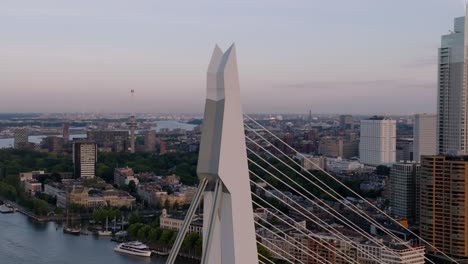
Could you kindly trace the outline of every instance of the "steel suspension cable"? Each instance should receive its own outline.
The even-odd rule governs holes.
[[[255,144],[271,156],[282,163],[290,169],[315,186],[324,192],[344,206],[359,215],[370,223],[371,223],[378,227],[385,233],[397,241],[398,241],[404,245],[409,249],[412,249],[412,247],[406,244],[403,240],[392,233],[375,220],[373,219],[360,209],[352,204],[353,209],[349,204],[342,202],[346,199],[334,190],[321,181],[318,177],[314,175],[309,171],[302,167],[302,166],[282,152],[274,146],[273,147],[282,153],[286,158],[293,160],[295,164],[306,171],[323,185],[328,188],[334,193],[341,198],[341,200],[332,195],[322,187],[317,184],[309,179],[285,162],[271,153],[256,142],[247,136],[246,137],[247,139]],[[252,150],[248,148],[247,149],[275,169],[287,177],[287,176],[265,160]],[[292,181],[301,188],[310,194],[310,192],[306,191],[303,187],[299,185],[294,181],[290,179]],[[431,263],[435,263],[426,257],[424,258]]]
[[[404,226],[382,210],[376,206],[347,186],[328,173],[328,172],[318,166],[312,162],[317,168],[338,183],[348,190],[361,199],[376,210],[388,218],[394,223],[401,227],[424,243],[430,247],[435,251],[447,258],[451,261],[456,264],[458,262],[437,248],[426,240],[422,238],[408,228]],[[296,150],[273,133],[267,129],[251,117],[244,113],[245,118],[246,117],[259,127],[264,130],[287,147],[292,150],[303,158],[307,158],[305,156]],[[267,142],[270,142],[263,137],[264,136],[259,135],[255,130],[251,130],[262,138]],[[306,170],[309,174],[314,175],[310,171]],[[429,260],[432,264],[434,262]],[[248,125],[244,124],[245,125],[248,127]]]
[[[278,237],[282,240],[289,244],[291,246],[296,249],[298,249],[296,245],[295,245],[286,238],[289,237],[293,238],[282,231],[281,232],[286,235],[285,236],[284,238],[280,236],[276,233],[269,229],[263,225],[258,221],[254,221],[255,223],[256,224],[269,232],[274,235]],[[325,261],[319,260],[319,258],[308,253],[306,253],[306,255],[321,263],[324,263],[324,261],[331,264],[331,262],[325,259],[321,256],[319,255],[315,252],[312,253],[319,256]],[[295,239],[294,240],[295,242],[299,242]],[[310,252],[310,249],[309,250]]]
[[[318,239],[309,234],[308,234],[289,223],[280,217],[276,215],[269,210],[265,208],[257,202],[253,201],[253,203],[257,206],[264,208],[268,213],[269,214],[291,227],[300,233],[306,236],[310,239],[319,244],[322,242]],[[332,252],[333,252],[338,255],[342,255],[340,256],[348,260],[346,261],[357,263],[357,262],[344,253],[335,248],[333,245],[326,241],[324,241],[327,246],[323,246],[327,249]],[[279,212],[283,215],[288,218],[292,221],[294,221],[294,220],[282,212],[277,208],[266,201],[265,200],[254,193],[252,193],[254,196],[263,202]]]
[[[313,204],[317,206],[329,214],[345,223],[349,227],[363,236],[377,244],[387,248],[387,246],[364,231],[358,226],[353,222],[345,217],[343,215],[327,204],[325,202],[324,204],[327,208],[335,213],[335,215],[314,201],[285,182],[277,177],[254,161],[248,159],[249,161],[257,166],[283,184],[287,186],[294,191]],[[311,193],[302,186],[293,180],[288,176],[265,160],[257,154],[248,148],[248,150],[252,152],[269,165],[281,174],[315,199],[320,200],[318,197]],[[396,253],[390,250],[390,251],[394,256],[398,256]]]
[[[340,239],[345,243],[351,246],[356,244],[356,249],[364,255],[368,255],[372,258],[378,262],[380,261],[372,255],[358,247],[356,243],[355,243],[348,237],[344,235],[333,227],[321,219],[312,214],[311,215],[318,219],[322,224],[312,219],[296,208],[289,205],[295,211],[310,221],[316,224],[333,235]],[[256,194],[252,193],[255,197],[276,210],[286,217],[294,221],[293,219],[271,204]],[[273,197],[281,201],[283,201],[279,197],[261,186],[257,185],[261,189]],[[292,200],[294,204],[303,210],[308,211],[304,207]],[[260,179],[266,183],[266,182],[257,175],[255,176]],[[257,206],[261,206],[254,201],[253,201]],[[258,184],[256,183],[251,180],[252,184]],[[280,220],[285,221],[279,217],[276,217]],[[370,240],[375,241],[371,236]],[[366,237],[366,234],[360,234]],[[354,231],[359,233],[359,231],[355,230]],[[328,228],[324,226],[330,227]],[[343,257],[346,258],[350,257]]]
[[[286,255],[287,255],[293,259],[299,262],[300,263],[304,264],[304,263],[288,252],[285,251],[285,250],[273,243],[269,243],[273,246]],[[264,241],[269,241],[266,238],[257,233],[257,237],[261,238],[263,242]],[[293,264],[295,263],[293,262],[287,258],[284,258],[284,260],[285,260]],[[262,246],[266,247],[263,243]],[[278,254],[274,251],[270,251],[273,252],[275,252],[275,254]],[[270,250],[272,249],[270,248],[269,248]],[[270,231],[269,229],[268,231]]]
[[[258,256],[260,257],[267,262],[272,264],[276,264],[275,263],[266,257],[260,254]]]

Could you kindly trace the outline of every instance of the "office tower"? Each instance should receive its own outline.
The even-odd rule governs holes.
[[[437,155],[437,149],[436,145],[437,139],[436,131],[437,123],[437,114],[416,114],[415,119],[413,133],[414,142],[413,143],[413,158],[416,162],[420,162],[421,158],[421,155]]]
[[[308,123],[312,123],[313,120],[312,115],[312,110],[309,110],[309,113],[307,121]]]
[[[325,137],[320,140],[318,148],[318,153],[325,156],[330,157],[339,157],[347,159],[359,156],[359,140],[345,140],[337,138],[331,138]]]
[[[361,129],[360,127],[361,134],[359,148],[360,161],[365,164],[375,166],[394,163],[396,160],[396,121],[388,118],[375,116],[367,120],[361,120]]]
[[[347,129],[353,129],[353,119],[352,115],[340,115],[339,117],[340,129],[344,130]]]
[[[97,146],[94,142],[86,141],[78,141],[73,143],[73,155],[74,173],[75,177],[88,178],[94,178],[95,176],[97,157]]]
[[[100,151],[111,152],[122,152],[127,151],[129,144],[129,135],[128,131],[116,131],[98,130],[93,131],[87,131],[87,139],[91,141],[96,143]]]
[[[418,222],[419,214],[419,191],[420,165],[409,163],[396,163],[392,165],[389,179],[391,192],[390,201],[392,215],[396,216],[398,218],[406,219],[412,223]]]
[[[64,123],[63,126],[63,138],[66,142],[67,141],[70,139],[70,123]]]
[[[156,131],[154,130],[149,130],[144,132],[144,151],[147,152],[154,152],[156,147]]]
[[[450,256],[455,257],[468,257],[468,181],[468,157],[440,156],[421,156],[421,163],[420,194],[420,229],[421,237],[440,250]],[[434,253],[432,248],[427,248],[430,253]]]
[[[54,136],[48,136],[42,140],[42,147],[46,149],[48,150],[46,151],[53,153],[58,153],[56,154],[62,153],[64,144],[66,139]]]
[[[463,154],[468,154],[467,146],[468,134],[468,122],[467,118],[468,112],[468,102],[466,98],[467,90],[467,63],[466,61],[468,44],[465,40],[465,34],[468,33],[465,28],[466,21],[466,17],[457,17],[454,22],[454,30],[449,34],[441,36],[441,46],[439,50],[438,69],[438,102],[437,137],[437,150],[438,154],[448,154],[452,155]]]
[[[22,148],[26,148],[28,144],[28,129],[24,127],[25,128],[18,128],[14,130],[14,148],[18,149]]]
[[[413,161],[414,159],[413,146],[414,142],[413,138],[397,138],[396,141],[396,160],[399,161]]]

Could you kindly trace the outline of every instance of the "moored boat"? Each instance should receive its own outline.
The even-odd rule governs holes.
[[[112,234],[113,233],[109,230],[100,230],[96,233],[100,236],[111,236]]]
[[[100,236],[111,236],[112,234],[112,230],[111,232],[108,228],[108,219],[106,216],[106,225],[105,230],[100,230],[96,233]]]
[[[164,256],[168,256],[170,252],[169,251],[165,252],[164,251],[152,250],[153,253],[157,255]]]
[[[63,228],[63,232],[67,234],[78,235],[80,235],[81,231],[81,228],[71,227],[66,226],[66,227]]]
[[[67,234],[78,235],[76,236],[80,235],[81,231],[81,228],[79,227],[75,227],[73,224],[73,218],[69,224],[69,214],[67,210],[67,217],[65,226],[63,228],[63,232]]]
[[[13,213],[14,213],[14,209],[4,204],[0,205],[0,213],[4,214]]]

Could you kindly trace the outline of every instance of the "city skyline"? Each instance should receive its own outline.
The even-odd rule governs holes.
[[[463,16],[463,1],[425,1],[376,3],[364,0],[366,8],[350,3],[324,3],[299,1],[294,3],[270,2],[240,2],[227,5],[206,1],[180,6],[176,4],[143,1],[136,5],[127,5],[128,1],[99,2],[62,3],[58,1],[27,2],[5,1],[0,4],[0,31],[4,37],[4,44],[0,51],[5,63],[0,66],[0,85],[3,95],[0,99],[0,112],[133,112],[202,112],[204,94],[204,60],[218,39],[223,49],[235,41],[239,49],[240,81],[243,87],[242,100],[246,112],[304,112],[311,108],[314,113],[390,114],[405,114],[436,111],[437,81],[437,49],[440,45],[439,36],[451,29],[454,17]],[[135,89],[135,107],[131,104],[130,89]]]

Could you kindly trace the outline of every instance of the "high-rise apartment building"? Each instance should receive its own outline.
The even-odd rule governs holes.
[[[465,35],[468,33],[465,27],[466,22],[466,17],[457,17],[454,23],[454,30],[450,33],[441,37],[441,46],[439,50],[438,69],[438,98],[437,105],[438,109],[437,114],[437,142],[436,140],[438,154],[468,154],[467,144],[468,136],[468,122],[467,118],[468,114],[467,87],[467,59],[468,43],[465,39]]]
[[[156,146],[156,131],[154,130],[149,130],[144,132],[144,151],[147,152],[155,152]]]
[[[437,139],[436,131],[437,123],[437,114],[416,114],[415,119],[413,132],[413,136],[414,140],[413,143],[413,158],[416,162],[420,162],[422,155],[437,155],[437,149],[436,145]]]
[[[26,148],[28,143],[28,129],[26,128],[18,128],[14,130],[14,148],[18,149],[19,148]]]
[[[130,131],[130,138],[129,136],[130,145],[129,149],[131,153],[135,153],[136,149],[136,141],[135,130],[138,126],[137,122],[136,121],[135,115],[131,115],[133,116],[130,116],[128,122],[126,123]],[[132,89],[132,93],[133,95],[133,91]]]
[[[42,141],[42,147],[46,149],[49,152],[54,153],[58,153],[56,154],[62,153],[65,141],[63,138],[55,136],[47,136],[49,137],[45,137]]]
[[[353,129],[354,120],[352,116],[353,115],[340,115],[339,117],[340,129],[344,130],[347,129]]]
[[[70,139],[70,123],[67,122],[63,124],[63,138],[66,142],[67,141]]]
[[[93,131],[87,131],[87,139],[91,141],[96,143],[100,151],[109,152],[123,152],[127,151],[130,146],[129,137],[128,131],[122,131],[100,130]]]
[[[73,155],[74,173],[75,177],[88,178],[94,178],[96,173],[97,151],[97,147],[96,143],[87,141],[78,141],[73,143]]]
[[[360,129],[361,133],[360,139],[359,150],[360,161],[365,164],[375,166],[394,163],[396,160],[396,121],[388,118],[375,116],[367,120],[361,120],[361,125]]]
[[[390,183],[391,194],[390,197],[391,213],[398,218],[406,219],[412,223],[418,222],[419,214],[419,191],[420,165],[412,163],[396,163],[392,165],[389,179]]]
[[[420,196],[420,230],[421,236],[432,245],[451,257],[460,258],[468,257],[468,157],[442,156],[422,156],[421,161]],[[432,248],[427,247],[428,253],[434,253]]]

